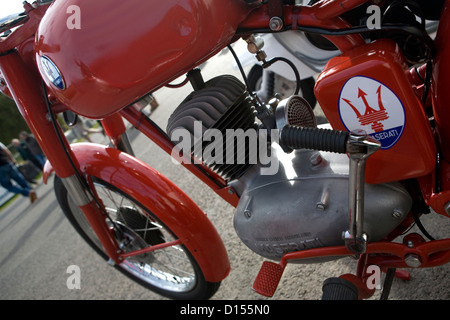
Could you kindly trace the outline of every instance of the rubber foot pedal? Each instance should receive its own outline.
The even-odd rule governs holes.
[[[330,278],[325,280],[323,284],[322,291],[323,291],[322,300],[358,300],[358,290],[356,286],[351,282],[345,279],[341,278]]]
[[[264,261],[258,274],[253,284],[252,289],[259,294],[268,297],[272,297],[274,294],[281,279],[282,275],[284,271],[284,267],[279,264],[267,261]]]

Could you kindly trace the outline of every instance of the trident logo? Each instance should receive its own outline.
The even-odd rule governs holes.
[[[379,132],[384,130],[384,126],[381,122],[390,118],[382,102],[381,95],[381,84],[376,91],[378,98],[378,104],[379,110],[376,110],[371,107],[370,106],[366,98],[366,93],[362,89],[358,87],[358,96],[363,102],[366,108],[365,113],[362,115],[358,110],[352,103],[349,99],[341,98],[352,108],[356,115],[361,125],[365,126],[371,124],[371,127],[374,132]]]

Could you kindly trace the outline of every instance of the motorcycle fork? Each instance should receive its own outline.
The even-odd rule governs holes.
[[[116,262],[120,263],[119,248],[106,222],[105,215],[96,201],[83,178],[79,169],[79,164],[70,147],[61,129],[52,120],[53,115],[49,111],[49,105],[43,85],[37,70],[28,68],[20,55],[15,49],[0,56],[0,68],[17,106],[20,112],[57,174],[62,180],[69,193],[88,220],[103,246],[108,256]],[[107,119],[107,127],[111,128],[112,122],[117,124],[118,118]],[[112,132],[113,137],[117,138],[120,131]]]

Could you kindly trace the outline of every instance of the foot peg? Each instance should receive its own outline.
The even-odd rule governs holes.
[[[323,291],[322,300],[358,300],[358,289],[353,283],[348,280],[341,278],[330,278],[325,280],[323,284],[322,291]]]
[[[273,262],[265,261],[262,266],[254,282],[252,289],[259,294],[268,297],[272,297],[274,294],[280,281],[285,268],[286,267],[279,264]]]

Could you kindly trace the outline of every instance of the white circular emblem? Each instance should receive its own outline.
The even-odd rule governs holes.
[[[339,99],[339,113],[342,121],[347,130],[350,131],[361,129],[365,131],[380,142],[382,146],[381,149],[389,149],[399,140],[403,132],[405,123],[405,112],[402,103],[392,90],[380,82],[370,78],[362,76],[356,76],[349,79],[342,88]]]

